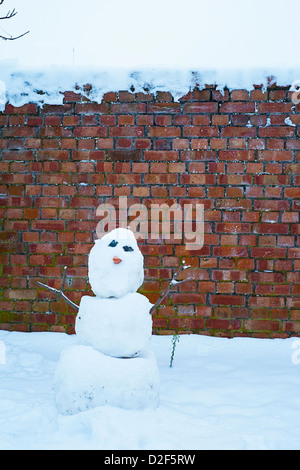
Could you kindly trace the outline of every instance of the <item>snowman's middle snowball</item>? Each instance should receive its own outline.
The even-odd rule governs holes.
[[[79,311],[76,318],[75,328],[77,336],[82,343],[87,344],[93,347],[104,354],[115,357],[133,357],[149,349],[152,332],[152,318],[149,312],[152,306],[147,297],[138,293],[131,293],[119,298],[104,298],[87,296],[83,296],[80,303]]]

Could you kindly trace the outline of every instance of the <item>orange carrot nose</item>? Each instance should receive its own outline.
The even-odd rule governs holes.
[[[113,261],[115,264],[119,264],[122,260],[119,258],[115,256],[113,259]]]

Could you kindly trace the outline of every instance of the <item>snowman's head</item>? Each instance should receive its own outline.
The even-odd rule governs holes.
[[[90,253],[89,258],[89,279],[93,292],[97,295],[103,297],[121,297],[131,292],[135,292],[142,285],[144,278],[143,256],[139,249],[133,232],[127,229],[122,228],[118,228],[104,235],[100,240],[96,240],[95,244]]]

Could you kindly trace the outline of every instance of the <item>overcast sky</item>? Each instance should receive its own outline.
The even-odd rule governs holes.
[[[31,33],[16,41],[0,41],[0,59],[18,59],[22,65],[33,66],[57,64],[69,65],[122,66],[137,68],[142,66],[187,67],[195,68],[204,67],[227,67],[296,66],[300,64],[299,50],[300,42],[299,13],[297,2],[276,0],[140,0],[6,0],[0,8],[1,15],[14,8],[18,11],[17,16],[10,20],[0,22],[0,34],[7,33],[17,35],[29,29]]]

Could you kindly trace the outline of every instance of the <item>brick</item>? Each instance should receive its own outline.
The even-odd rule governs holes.
[[[288,188],[284,189],[284,197],[289,198],[300,198],[300,188]]]
[[[286,222],[297,223],[299,222],[299,214],[296,212],[286,212],[282,214],[282,222]]]
[[[31,223],[31,228],[34,230],[45,230],[50,231],[52,230],[56,232],[56,231],[60,231],[65,230],[65,222],[63,221],[55,220],[36,220]]]
[[[80,93],[76,93],[72,91],[66,91],[64,94],[64,102],[80,102],[81,100],[81,95]]]
[[[210,300],[212,305],[245,305],[245,297],[236,295],[215,294],[210,296]]]
[[[180,176],[180,180],[181,184],[195,185],[214,184],[215,184],[215,175],[195,174],[190,175],[184,174]]]
[[[293,259],[300,258],[300,249],[298,248],[291,248],[288,250],[288,254],[289,258]]]
[[[66,150],[38,150],[37,152],[37,156],[38,160],[68,160],[69,158],[69,152]]]
[[[280,323],[278,321],[258,320],[246,320],[245,323],[245,328],[252,331],[278,331]]]
[[[147,106],[147,111],[149,114],[156,113],[165,113],[169,114],[180,113],[181,111],[181,107],[180,103],[166,102],[157,102],[155,103],[149,103]]]
[[[172,144],[172,148],[173,150],[182,149],[188,149],[189,147],[189,140],[187,139],[183,139],[177,138],[179,139],[174,139]]]
[[[87,115],[92,114],[92,115],[97,114],[107,114],[108,112],[108,107],[106,103],[76,103],[75,106],[75,113]],[[71,106],[69,109],[71,110]]]
[[[265,139],[261,139],[255,138],[253,139],[249,139],[248,142],[248,148],[251,149],[264,149],[265,147]]]
[[[252,209],[252,202],[251,200],[241,199],[235,199],[231,198],[233,199],[220,199],[216,200],[216,207],[217,209],[238,210],[244,210],[242,209],[248,210]]]
[[[135,139],[134,144],[135,148],[138,149],[149,149],[151,146],[151,140],[149,139]]]
[[[249,99],[249,93],[247,90],[243,89],[239,90],[232,90],[231,95],[231,99],[234,101],[248,101]]]
[[[115,92],[108,92],[104,94],[102,98],[104,100],[102,101],[113,102],[117,101],[117,93]]]
[[[244,138],[231,138],[229,139],[228,140],[228,147],[234,149],[246,149],[246,139]]]
[[[223,137],[256,137],[256,129],[253,127],[249,127],[235,126],[237,127],[231,126],[232,127],[226,126],[228,127],[223,127],[221,130],[220,136]]]
[[[218,128],[216,127],[202,126],[189,126],[183,128],[183,137],[195,136],[202,137],[217,137],[218,135]]]
[[[192,121],[194,126],[209,126],[210,124],[210,116],[206,114],[204,115],[198,114],[196,114],[192,116]],[[191,125],[190,121],[187,125]]]
[[[205,304],[205,296],[204,294],[196,293],[190,293],[186,294],[182,293],[173,293],[171,297],[173,302],[176,304],[185,304],[194,303],[201,304]]]
[[[108,184],[139,184],[141,183],[141,179],[139,174],[110,174],[112,175],[107,175],[107,180]]]
[[[224,188],[216,187],[212,187],[207,189],[207,193],[208,197],[212,198],[219,197],[223,197],[224,195]]]
[[[111,105],[111,113],[114,114],[123,114],[121,115],[128,114],[132,114],[145,113],[146,111],[146,104],[144,103],[117,103]],[[108,109],[106,106],[106,114],[108,113]]]
[[[32,289],[11,289],[7,291],[4,291],[4,297],[10,299],[16,299],[31,300],[36,298],[36,291]]]
[[[116,146],[117,150],[119,148],[131,148],[133,144],[132,139],[127,139],[119,138],[121,139],[117,139]]]
[[[227,172],[230,173],[244,173],[244,165],[245,164],[236,162],[232,163],[228,162],[227,167]]]
[[[255,151],[253,150],[222,150],[219,152],[219,156],[220,160],[224,160],[229,161],[231,162],[236,160],[236,161],[240,162],[241,161],[254,161],[255,159]]]
[[[83,126],[81,127],[76,127],[74,130],[74,137],[106,137],[107,135],[107,129],[106,127],[98,126],[89,126],[85,127]]]
[[[10,126],[21,126],[25,124],[25,116],[19,115],[11,115],[9,121]]]
[[[177,161],[179,156],[178,151],[156,151],[146,150],[144,156],[145,154],[145,160],[148,161]]]
[[[30,103],[19,107],[15,107],[9,104],[6,104],[5,108],[4,113],[9,114],[36,114],[37,112],[37,105],[32,103]]]
[[[45,126],[61,126],[61,116],[57,116],[53,115],[55,116],[45,116]]]
[[[227,147],[227,143],[226,139],[221,139],[215,138],[210,140],[210,147],[212,150],[215,149],[225,149]]]
[[[255,210],[268,211],[272,210],[274,211],[278,210],[279,211],[289,211],[290,207],[289,202],[286,200],[259,200],[259,199],[254,201],[254,208]]]
[[[246,188],[246,197],[251,197],[255,198],[259,197],[263,197],[263,188],[261,187],[255,187],[251,186]]]
[[[143,137],[144,131],[143,127],[141,126],[124,126],[122,127],[110,127],[110,136],[115,137],[121,137],[119,136],[126,137]]]
[[[282,164],[274,163],[267,163],[265,167],[265,171],[268,173],[275,174],[281,174],[282,172]],[[266,195],[267,197],[267,194]]]
[[[192,150],[196,149],[197,150],[208,149],[209,147],[209,143],[208,139],[204,139],[204,138],[199,139],[193,138],[191,141],[191,145],[190,145]],[[213,148],[212,146],[211,148]]]
[[[133,162],[141,161],[143,156],[142,151],[137,149],[133,150],[127,150],[123,149],[125,150],[108,150],[108,159],[112,161],[135,161]]]
[[[183,112],[187,114],[192,113],[198,113],[196,114],[205,113],[212,113],[214,114],[218,112],[218,104],[214,102],[190,102],[192,103],[188,103],[183,106]]]
[[[295,130],[293,127],[289,126],[284,127],[284,126],[277,127],[273,127],[269,126],[271,127],[263,127],[259,129],[259,136],[262,137],[293,137],[295,134]]]
[[[22,161],[27,161],[34,160],[34,154],[32,150],[15,150],[17,151],[11,150],[3,150],[2,153],[2,158],[3,160]]]
[[[289,233],[289,227],[287,224],[269,223],[260,223],[258,224],[254,224],[253,229],[254,233],[260,233],[267,234],[272,233],[281,234],[285,234]]]
[[[177,127],[150,127],[149,130],[149,137],[181,137],[181,129]]]
[[[273,224],[277,222],[278,222],[279,218],[279,212],[268,212],[270,211],[261,214],[261,222],[265,222]]]
[[[181,160],[184,161],[215,161],[216,159],[216,153],[215,151],[203,150],[188,150],[186,151],[181,151]]]
[[[275,113],[290,113],[293,105],[293,103],[276,103],[264,102],[262,103],[257,103],[257,112],[260,113],[268,113],[266,114]]]
[[[244,103],[246,102],[226,102],[221,105],[220,110],[221,113],[254,113],[255,111],[255,103],[250,102]]]
[[[285,258],[287,253],[286,249],[285,248],[259,247],[255,247],[250,250],[251,257],[258,258],[269,258],[273,259],[280,258]]]
[[[217,223],[215,228],[216,232],[227,233],[246,233],[250,232],[251,227],[249,223]]]
[[[213,248],[213,252],[214,256],[227,257],[246,257],[248,256],[248,252],[246,247],[241,247],[235,246],[237,247],[223,246],[217,246]]]
[[[177,184],[178,182],[178,176],[175,174],[149,174],[144,176],[144,182],[147,184]]]

